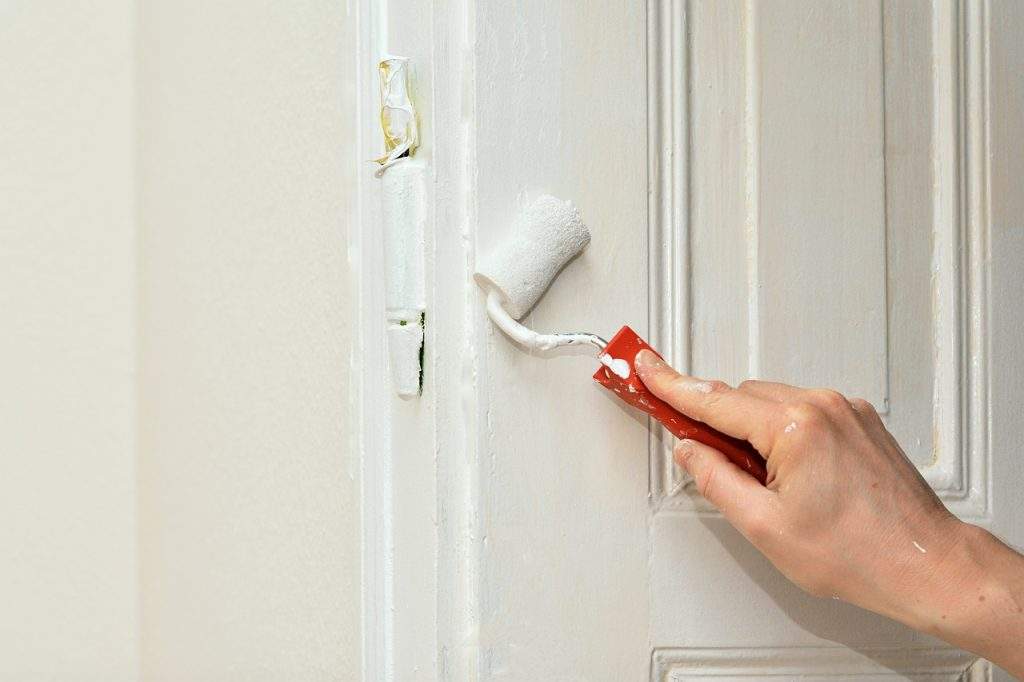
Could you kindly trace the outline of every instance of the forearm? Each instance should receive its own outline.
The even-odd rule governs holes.
[[[910,626],[937,636],[954,645],[977,654],[1001,666],[1024,680],[1024,558],[985,530],[968,524],[960,524],[957,540],[929,578],[924,583],[898,618]]]

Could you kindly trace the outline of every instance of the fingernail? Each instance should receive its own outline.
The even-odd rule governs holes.
[[[665,362],[652,351],[648,349],[643,349],[636,355],[634,363],[638,371],[646,371],[653,370],[665,366]]]

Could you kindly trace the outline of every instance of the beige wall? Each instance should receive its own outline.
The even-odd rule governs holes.
[[[0,549],[0,680],[134,680],[138,665],[135,463],[135,357],[132,92],[131,7],[127,0],[88,4],[66,1],[19,0],[0,4]]]
[[[350,680],[358,670],[359,559],[358,470],[346,421],[351,326],[347,306],[346,221],[352,184],[350,64],[344,3],[331,0],[278,3],[210,3],[205,0],[149,0],[142,3],[139,18],[139,139],[141,390],[139,485],[143,673],[146,680]]]
[[[0,539],[6,556],[0,574],[0,680],[351,680],[359,676],[359,468],[347,419],[351,338],[347,234],[356,165],[352,150],[354,29],[340,2],[263,3],[146,0],[79,7],[76,3],[9,2],[0,9],[0,288]]]

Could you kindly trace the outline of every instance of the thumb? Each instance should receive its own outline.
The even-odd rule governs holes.
[[[768,500],[774,493],[764,487],[754,478],[736,466],[720,451],[694,440],[683,439],[674,447],[674,460],[692,476],[701,495],[722,512],[732,525],[749,537],[756,524],[763,525],[768,508]]]

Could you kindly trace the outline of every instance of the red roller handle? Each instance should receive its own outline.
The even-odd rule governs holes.
[[[594,379],[603,386],[616,394],[620,399],[655,418],[678,438],[695,440],[721,451],[734,463],[764,484],[767,478],[766,462],[749,442],[726,435],[701,422],[689,418],[652,394],[637,376],[634,365],[636,355],[643,349],[654,350],[627,325],[619,330],[604,350],[612,358],[626,361],[629,368],[628,378],[621,378],[613,369],[603,365],[594,375]]]

